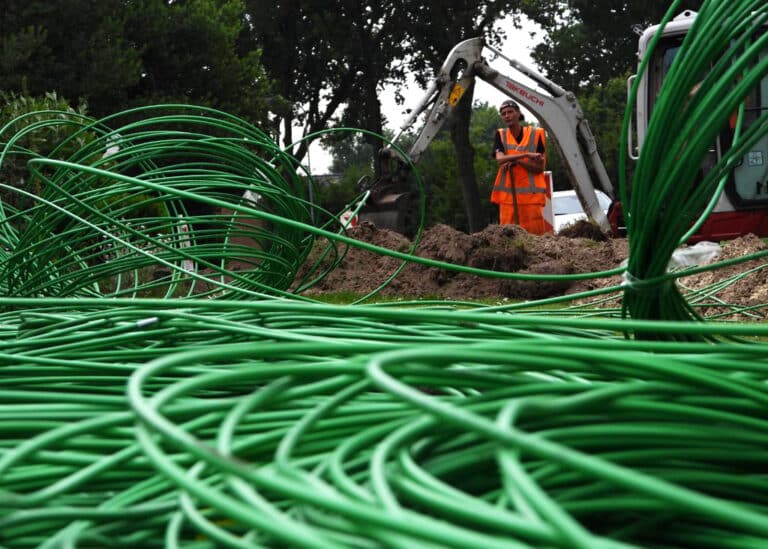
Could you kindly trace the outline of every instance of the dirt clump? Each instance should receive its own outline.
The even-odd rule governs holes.
[[[575,238],[586,238],[601,242],[607,241],[610,237],[595,223],[588,220],[580,220],[567,225],[560,230],[558,235],[562,237]]]

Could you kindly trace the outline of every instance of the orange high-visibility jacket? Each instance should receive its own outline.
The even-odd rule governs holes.
[[[536,174],[514,164],[511,169],[499,168],[491,195],[491,202],[499,204],[514,204],[512,185],[514,184],[518,204],[545,205],[547,187],[543,173]],[[544,146],[544,129],[525,126],[523,130],[523,135],[519,144],[515,139],[510,129],[498,129],[502,141],[504,145],[506,154],[520,154],[524,152],[536,152],[536,143],[540,140]]]

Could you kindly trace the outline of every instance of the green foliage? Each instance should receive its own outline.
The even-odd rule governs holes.
[[[431,226],[438,223],[445,223],[453,227],[459,227],[466,226],[466,216],[463,206],[461,189],[457,175],[454,148],[449,138],[444,133],[441,138],[435,140],[423,156],[418,168],[424,182],[427,201],[426,225]]]
[[[329,140],[326,145],[332,154],[331,175],[316,178],[318,190],[316,202],[331,213],[341,213],[360,193],[360,187],[357,183],[363,178],[370,178],[373,171],[371,159],[372,153],[370,146],[364,142],[359,134],[351,134],[343,133],[344,138]]]
[[[361,178],[370,174],[370,168],[357,164],[349,166],[340,176],[327,176],[315,178],[317,186],[317,197],[315,201],[326,210],[334,214],[340,214],[345,210],[360,193],[357,183]]]
[[[619,155],[627,153],[620,149],[621,133],[627,98],[626,93],[626,82],[628,75],[624,75],[608,80],[604,85],[596,87],[581,97],[580,102],[594,134],[605,167],[611,181],[616,185],[619,180],[618,165]]]
[[[46,156],[63,141],[69,138],[79,130],[85,118],[87,110],[87,104],[81,101],[76,108],[70,107],[69,102],[54,91],[44,93],[42,96],[32,96],[24,93],[4,92],[0,91],[0,126],[2,130],[0,141],[5,142],[13,135],[25,128],[55,118],[61,120],[62,124],[48,125],[41,130],[28,133],[15,144],[35,154]],[[80,134],[66,146],[69,151],[77,150],[90,142],[92,135]]]
[[[366,167],[370,168],[372,163],[372,159],[376,153],[369,144],[365,143],[360,134],[353,134],[343,133],[344,139],[329,140],[327,144],[332,154],[332,163],[330,169],[332,173],[342,173],[352,166]]]
[[[529,0],[521,4],[521,9],[529,18],[540,25],[544,31],[543,40],[532,50],[532,58],[550,79],[566,89],[576,92],[602,84],[633,69],[636,65],[637,37],[632,26],[646,27],[659,22],[669,7],[669,3],[650,0],[619,1],[607,3],[588,0]],[[697,9],[702,5],[702,0],[688,0],[680,3],[679,10]]]
[[[80,131],[86,119],[87,106],[82,102],[75,108],[70,107],[68,101],[54,92],[47,92],[40,96],[33,96],[11,92],[0,92],[0,142],[4,147],[14,136],[18,136],[4,158],[0,167],[0,181],[14,187],[25,187],[29,176],[26,164],[29,159],[38,156],[48,156],[57,148],[59,158],[66,158],[93,140],[94,134]],[[0,195],[5,205],[22,208],[27,202],[14,192],[4,189]],[[39,193],[38,183],[33,182],[32,192]],[[41,122],[46,124],[35,129]],[[56,124],[46,122],[56,121]]]
[[[475,149],[474,164],[474,170],[477,180],[480,197],[481,214],[488,224],[498,222],[498,207],[490,202],[490,196],[497,172],[498,167],[493,156],[493,147],[496,131],[502,124],[496,107],[481,102],[476,104],[473,109],[471,124],[469,129],[470,139]]]
[[[151,0],[144,0],[137,3],[126,23],[126,29],[130,39],[140,47],[142,52],[142,70],[138,84],[131,92],[135,94],[134,103],[187,102],[211,106],[252,120],[262,126],[269,126],[269,107],[279,100],[271,90],[261,63],[261,52],[257,48],[239,52],[238,41],[244,28],[244,3],[240,0],[190,0],[183,2],[161,3]]]
[[[155,0],[120,0],[51,2],[40,0],[5,0],[2,18],[3,35],[0,44],[0,89],[22,93],[24,84],[32,96],[42,96],[46,91],[55,90],[64,97],[87,100],[91,112],[98,118],[130,107],[162,102],[203,104],[249,118],[264,126],[269,124],[269,106],[277,101],[270,89],[261,65],[259,49],[252,49],[239,54],[237,45],[245,20],[242,0],[189,0],[182,2],[159,2]]]
[[[0,59],[5,70],[0,71],[0,89],[21,91],[22,82],[26,82],[30,93],[37,96],[54,89],[67,98],[86,98],[97,104],[102,97],[120,98],[126,88],[133,86],[138,82],[141,70],[139,51],[130,43],[125,31],[126,18],[130,16],[132,3],[110,0],[99,2],[72,0],[68,2],[50,2],[39,0],[6,0],[4,8],[3,40],[0,46]]]

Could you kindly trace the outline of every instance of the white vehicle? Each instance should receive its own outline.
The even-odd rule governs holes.
[[[565,190],[561,191],[553,191],[551,200],[553,215],[553,230],[556,235],[564,228],[580,220],[587,220],[588,217],[581,204],[575,190]],[[611,203],[610,197],[602,191],[596,189],[597,198],[601,208],[606,215]]]

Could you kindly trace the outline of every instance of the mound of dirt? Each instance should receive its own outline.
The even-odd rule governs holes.
[[[490,225],[480,233],[466,234],[445,225],[438,225],[424,232],[414,255],[423,258],[481,270],[535,274],[565,274],[599,272],[617,267],[627,256],[626,239],[606,239],[601,242],[588,238],[571,238],[550,235],[536,236],[515,225]],[[409,262],[382,291],[381,295],[428,297],[453,300],[503,297],[529,300],[582,291],[620,282],[619,278],[561,282],[508,280]],[[350,246],[342,263],[306,294],[339,292],[368,293],[387,281],[404,264],[401,259]],[[397,233],[366,222],[348,231],[348,236],[367,243],[408,254],[413,245],[412,241]],[[317,249],[324,248],[320,242]]]
[[[722,303],[738,305],[745,308],[736,318],[764,319],[768,313],[768,260],[764,257],[759,259],[739,263],[680,279],[680,284],[687,288],[697,289],[709,286],[715,283],[723,284],[723,288],[713,295],[703,295],[694,302],[700,307],[702,313],[709,317],[716,315],[725,315],[729,318],[734,318],[730,314],[734,310],[729,307],[723,307]],[[751,234],[728,242],[723,247],[721,255],[717,258],[718,262],[742,257],[767,250],[768,245],[755,235]]]
[[[515,225],[490,225],[481,232],[466,234],[445,225],[438,225],[424,232],[414,254],[419,257],[476,269],[533,274],[565,274],[605,272],[619,267],[628,256],[628,240],[623,238],[607,238],[588,227],[576,228],[565,234],[536,236]],[[452,300],[490,298],[507,298],[517,300],[531,300],[576,293],[621,284],[621,276],[609,276],[573,281],[508,280],[410,262],[383,254],[349,245],[342,263],[308,291],[306,295],[348,292],[359,294],[369,293],[385,283],[402,267],[379,294]],[[719,281],[729,281],[716,295],[700,297],[696,303],[705,315],[726,314],[734,310],[722,306],[722,302],[753,308],[739,318],[764,318],[768,310],[768,269],[761,269],[764,259],[748,262],[680,279],[683,289],[699,289]],[[349,236],[361,242],[407,254],[411,252],[414,243],[401,234],[364,222],[348,231]],[[718,261],[742,256],[766,249],[766,244],[753,234],[725,243]],[[312,255],[316,258],[328,244],[319,241]],[[311,256],[306,265],[314,263]]]

